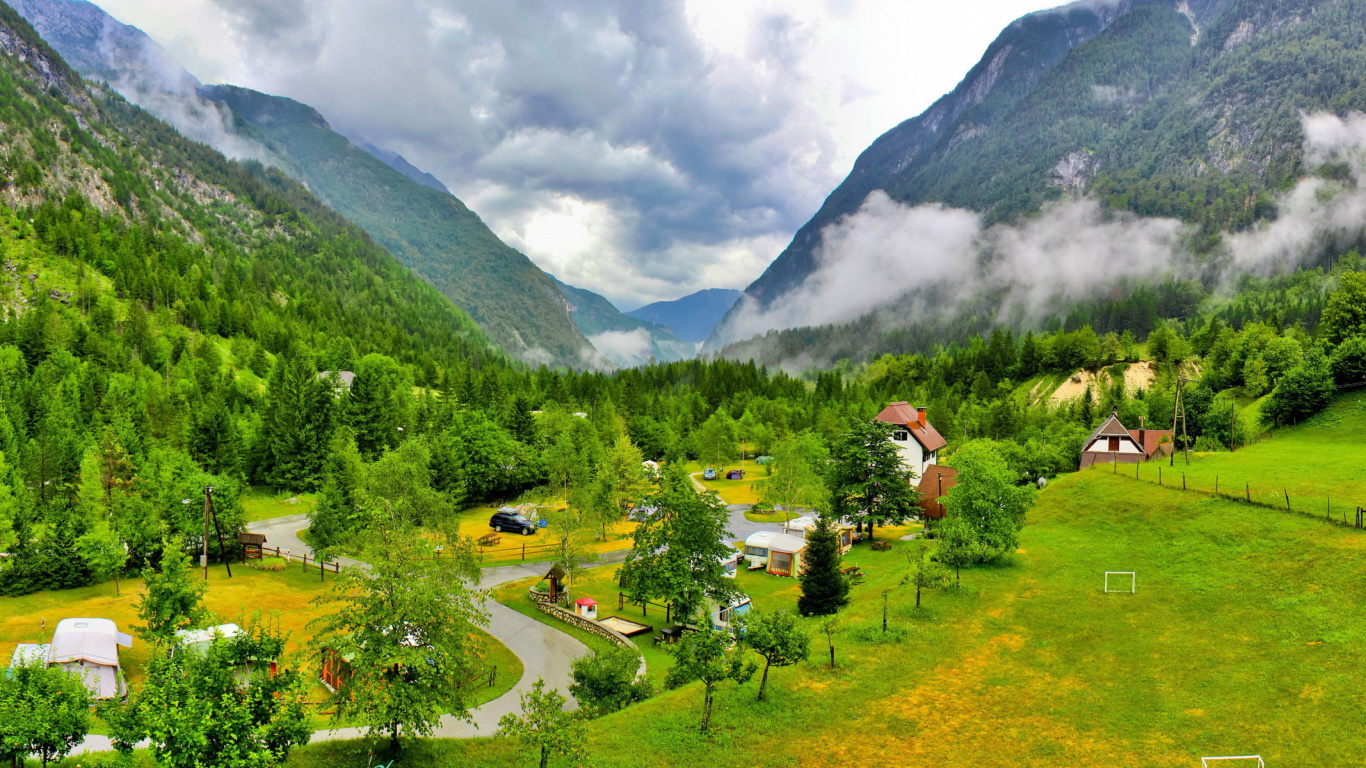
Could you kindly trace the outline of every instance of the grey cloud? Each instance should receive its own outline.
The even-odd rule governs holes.
[[[213,0],[237,15],[249,51],[249,86],[309,102],[343,131],[404,155],[462,196],[492,184],[504,189],[498,204],[513,222],[518,198],[533,206],[541,194],[566,195],[611,207],[620,225],[603,249],[617,254],[626,280],[668,275],[679,280],[676,295],[701,287],[699,267],[715,266],[728,244],[795,232],[835,181],[826,169],[833,144],[802,112],[790,86],[806,45],[806,32],[787,16],[772,16],[753,30],[747,57],[717,56],[694,37],[681,3],[668,0],[562,1],[398,0],[380,9],[359,0],[337,0],[315,7],[296,1],[275,10],[261,0]],[[301,53],[275,42],[281,35],[316,35],[316,45]],[[681,274],[673,264],[683,252],[702,262]],[[748,265],[732,274],[733,286],[756,276]]]

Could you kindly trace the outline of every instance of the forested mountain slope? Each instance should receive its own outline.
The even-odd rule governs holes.
[[[192,137],[235,156],[259,159],[305,182],[316,195],[356,223],[468,313],[506,350],[529,361],[572,366],[634,364],[638,360],[610,353],[597,356],[585,336],[600,332],[577,324],[569,301],[527,257],[504,243],[436,178],[412,165],[397,153],[337,134],[311,106],[233,86],[202,87],[142,31],[122,24],[85,0],[20,0],[17,8],[83,75],[108,81],[119,91]],[[665,333],[651,340],[655,352],[674,360],[682,353]],[[609,325],[636,328],[636,323],[611,307]]]
[[[1302,114],[1328,111],[1340,114],[1366,106],[1361,83],[1366,73],[1366,6],[1355,0],[1213,0],[1204,3],[1155,0],[1150,2],[1079,4],[1023,17],[1005,30],[959,87],[924,113],[883,135],[861,155],[850,175],[746,294],[759,307],[777,304],[816,271],[822,229],[857,210],[871,191],[882,190],[902,204],[940,203],[981,213],[984,225],[1021,221],[1052,200],[1087,193],[1114,209],[1177,218],[1198,226],[1208,242],[1219,231],[1239,230],[1275,214],[1274,192],[1302,173]],[[712,349],[728,339],[720,331],[709,340]]]
[[[587,290],[568,285],[551,276],[556,286],[568,301],[571,315],[575,323],[589,338],[598,352],[615,364],[626,366],[645,364],[652,358],[658,361],[680,360],[695,355],[696,345],[679,338],[665,327],[621,312],[603,296]]]

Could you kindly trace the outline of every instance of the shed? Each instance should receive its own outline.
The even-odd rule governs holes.
[[[55,629],[48,655],[48,665],[61,667],[79,676],[97,701],[126,697],[128,690],[122,674],[117,647],[132,647],[132,636],[119,632],[113,620],[97,618],[68,618],[60,621]]]
[[[943,518],[945,514],[942,498],[956,485],[958,474],[956,470],[950,467],[941,465],[932,465],[928,467],[918,486],[921,499],[922,512],[925,518],[937,520]]]
[[[1174,433],[1169,430],[1127,429],[1118,418],[1116,409],[1112,409],[1112,414],[1090,434],[1083,445],[1080,468],[1084,469],[1096,463],[1141,463],[1150,460],[1157,454],[1168,455],[1174,446],[1171,442]]]
[[[769,555],[767,573],[774,575],[794,577],[800,574],[802,569],[802,554],[806,547],[807,542],[802,538],[788,534],[777,533],[769,541]]]
[[[238,536],[238,540],[239,544],[243,545],[244,553],[244,559],[261,559],[263,555],[263,546],[267,540],[266,535],[261,533],[241,532]]]

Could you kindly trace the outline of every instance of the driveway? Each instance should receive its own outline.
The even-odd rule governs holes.
[[[538,678],[568,697],[570,710],[578,707],[568,690],[572,662],[589,651],[579,640],[545,623],[535,620],[490,599],[485,605],[489,618],[488,633],[511,650],[523,663],[523,675],[513,688],[498,698],[472,710],[470,722],[445,715],[432,735],[443,738],[469,738],[494,735],[502,715],[520,711],[520,695],[529,691]],[[300,553],[313,551],[297,536],[308,524],[307,516],[302,514],[259,521],[248,525],[248,531],[267,534],[267,545]],[[540,562],[482,568],[479,587],[486,589],[531,576],[543,576],[550,565]],[[323,741],[362,738],[365,732],[359,728],[341,728],[313,732],[312,741]],[[113,746],[107,736],[90,735],[72,754],[112,750]],[[623,562],[627,550],[605,553],[597,563],[604,566]],[[364,567],[363,563],[347,558],[336,558],[344,565]],[[642,660],[641,673],[646,669]]]

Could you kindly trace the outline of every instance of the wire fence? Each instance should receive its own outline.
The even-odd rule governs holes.
[[[1127,464],[1114,463],[1112,472],[1128,479],[1215,498],[1245,503],[1250,505],[1322,520],[1340,526],[1361,530],[1366,528],[1366,509],[1354,503],[1340,501],[1335,504],[1330,494],[1325,494],[1321,497],[1302,494],[1290,495],[1288,488],[1252,489],[1248,481],[1221,482],[1220,476],[1216,474],[1211,484],[1207,477],[1201,480],[1203,487],[1197,487],[1196,481],[1178,468],[1166,467],[1158,463],[1156,467],[1135,462],[1133,473],[1129,473]],[[1097,471],[1103,471],[1098,464]]]

